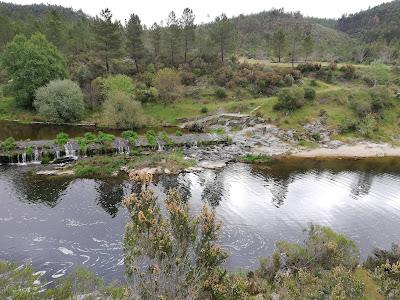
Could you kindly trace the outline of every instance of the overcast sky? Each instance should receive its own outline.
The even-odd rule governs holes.
[[[9,1],[5,0],[5,2],[11,2],[19,4],[44,3],[55,4],[76,9],[81,9],[88,14],[94,16],[102,9],[107,7],[111,9],[114,17],[122,21],[128,18],[131,12],[138,14],[144,24],[148,25],[165,19],[169,12],[173,9],[179,16],[185,7],[189,7],[195,11],[197,23],[211,21],[215,16],[224,12],[229,16],[236,16],[242,13],[245,14],[254,13],[273,8],[279,8],[283,7],[287,11],[301,11],[304,15],[309,16],[332,18],[339,18],[342,14],[356,12],[389,1],[379,0],[338,0],[334,1],[318,0],[214,0],[144,0],[137,1],[133,0],[49,0],[36,1],[28,0],[17,0]]]

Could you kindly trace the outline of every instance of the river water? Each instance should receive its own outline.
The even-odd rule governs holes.
[[[268,166],[253,166],[239,163],[231,164],[219,171],[206,171],[198,174],[190,173],[159,178],[153,186],[162,201],[166,190],[177,185],[181,188],[183,195],[190,202],[192,213],[198,212],[204,203],[212,205],[222,223],[221,244],[231,254],[227,262],[227,267],[249,269],[257,267],[259,257],[269,255],[273,252],[275,243],[280,240],[295,242],[302,241],[305,236],[303,230],[311,223],[325,225],[353,239],[360,249],[364,259],[374,247],[389,248],[392,242],[400,243],[400,159],[379,159],[366,161],[334,160],[325,161],[307,160],[292,160],[277,162]],[[40,177],[33,173],[42,166],[0,166],[0,259],[21,261],[31,260],[36,270],[45,271],[48,279],[61,277],[80,265],[84,265],[108,280],[123,278],[122,241],[127,214],[121,203],[121,199],[135,188],[123,178],[109,179],[80,179],[49,177]]]

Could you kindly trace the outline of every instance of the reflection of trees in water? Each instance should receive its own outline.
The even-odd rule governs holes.
[[[203,175],[201,179],[203,187],[202,198],[202,199],[207,201],[212,207],[215,207],[219,205],[222,199],[222,198],[224,191],[224,177],[225,179],[224,173],[225,169],[224,171],[216,173],[212,172],[207,173]]]
[[[72,179],[63,178],[59,177],[51,177],[34,175],[25,173],[26,174],[16,174],[16,176],[12,176],[12,181],[14,182],[17,192],[23,195],[22,199],[26,199],[27,202],[37,204],[43,204],[50,207],[55,207],[58,203],[71,182],[72,182]]]
[[[96,188],[97,194],[98,196],[97,201],[100,206],[109,214],[114,218],[117,214],[119,209],[122,204],[123,198],[132,192],[137,190],[140,191],[140,187],[126,183],[114,181],[99,181],[99,184]]]
[[[358,178],[354,182],[351,187],[350,195],[354,198],[357,198],[369,194],[373,181],[375,175],[367,172],[359,172],[358,174],[357,172]]]
[[[180,191],[183,200],[186,201],[192,196],[191,191],[191,182],[189,178],[188,177],[181,174],[182,175],[164,175],[159,177],[158,180],[158,185],[162,185],[164,193],[167,193],[170,189],[174,188],[178,188]]]
[[[287,197],[288,191],[288,187],[292,180],[288,179],[277,180],[273,178],[272,177],[270,191],[272,195],[272,199],[271,200],[272,204],[278,208],[282,206],[284,203]]]

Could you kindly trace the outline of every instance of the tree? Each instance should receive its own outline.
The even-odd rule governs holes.
[[[275,56],[279,57],[278,58],[278,62],[280,63],[281,62],[281,58],[286,47],[286,34],[283,30],[279,30],[275,32],[274,31],[272,38],[272,44]]]
[[[307,62],[308,57],[312,55],[314,48],[314,41],[312,37],[311,25],[307,25],[304,29],[303,46],[304,53],[305,57],[305,61]]]
[[[139,61],[143,58],[144,54],[144,45],[142,39],[143,29],[138,15],[132,14],[131,15],[126,27],[128,52],[131,58],[134,60],[137,72],[139,72]]]
[[[157,61],[160,55],[161,41],[161,27],[156,23],[155,23],[151,26],[150,31],[150,36],[151,42],[153,49],[156,62]]]
[[[64,49],[65,47],[65,31],[64,24],[62,18],[60,14],[56,9],[52,9],[47,15],[45,19],[45,34],[48,40],[54,44],[58,49]]]
[[[214,22],[211,26],[211,38],[213,42],[217,45],[219,54],[222,62],[224,62],[225,57],[227,52],[231,50],[233,47],[235,36],[235,28],[233,23],[229,20],[225,14],[221,14],[221,16],[217,16]]]
[[[175,65],[175,61],[177,54],[177,50],[179,46],[179,45],[181,30],[178,19],[177,19],[174,11],[171,11],[169,15],[168,14],[166,34],[165,36],[170,54],[170,62],[173,67]]]
[[[49,81],[57,79],[64,79],[66,76],[66,69],[64,60],[59,52],[52,44],[48,42],[43,34],[35,33],[29,40],[23,35],[17,35],[7,46],[2,56],[1,64],[7,71],[12,80],[11,87],[15,94],[18,105],[31,109],[36,89],[48,83]]]
[[[116,92],[109,96],[104,103],[104,111],[103,109],[104,118],[108,126],[115,128],[126,129],[131,129],[141,127],[144,125],[145,121],[144,117],[144,113],[140,102],[134,100],[127,94],[123,92]]]
[[[292,66],[293,67],[299,52],[300,44],[303,39],[303,30],[302,25],[299,20],[295,20],[291,26],[289,37],[289,45],[290,49],[289,56]]]
[[[70,80],[54,80],[47,85],[38,89],[37,89],[34,102],[34,106],[39,113],[47,118],[48,120],[56,122],[74,122],[78,121],[82,118],[85,109],[84,104],[82,91],[78,85]]]
[[[94,23],[94,33],[96,37],[96,48],[100,55],[104,60],[107,74],[110,72],[110,60],[119,56],[121,52],[122,37],[121,32],[121,25],[118,21],[112,22],[112,13],[108,8],[101,11],[100,17],[96,16]]]
[[[126,227],[124,244],[125,258],[125,265],[129,280],[129,286],[127,290],[128,298],[133,299],[211,299],[207,291],[214,288],[214,278],[224,278],[224,272],[219,272],[219,268],[228,256],[217,244],[220,227],[220,223],[216,221],[215,214],[205,205],[198,216],[192,217],[189,212],[188,202],[184,200],[177,189],[169,190],[165,202],[166,214],[163,214],[154,192],[149,187],[152,177],[147,173],[132,172],[129,176],[131,180],[142,184],[142,189],[140,193],[133,193],[123,201],[129,212],[130,222]]]
[[[13,23],[10,18],[9,18],[6,16],[0,15],[0,25],[1,23],[0,30],[0,50],[4,48],[6,45],[13,37],[15,33],[15,28]]]
[[[158,71],[153,81],[153,85],[157,90],[159,94],[160,99],[166,104],[172,102],[180,96],[181,90],[181,79],[177,71],[169,68],[165,68]]]
[[[185,8],[181,17],[181,25],[183,30],[184,44],[184,62],[186,65],[187,61],[187,57],[189,49],[191,45],[190,44],[194,42],[195,36],[195,29],[196,27],[194,23],[195,17],[195,16],[192,10],[188,8]]]

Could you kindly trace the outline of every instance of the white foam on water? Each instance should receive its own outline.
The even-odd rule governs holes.
[[[74,255],[74,252],[68,249],[63,247],[60,247],[56,250],[58,250],[64,254],[67,255]]]

